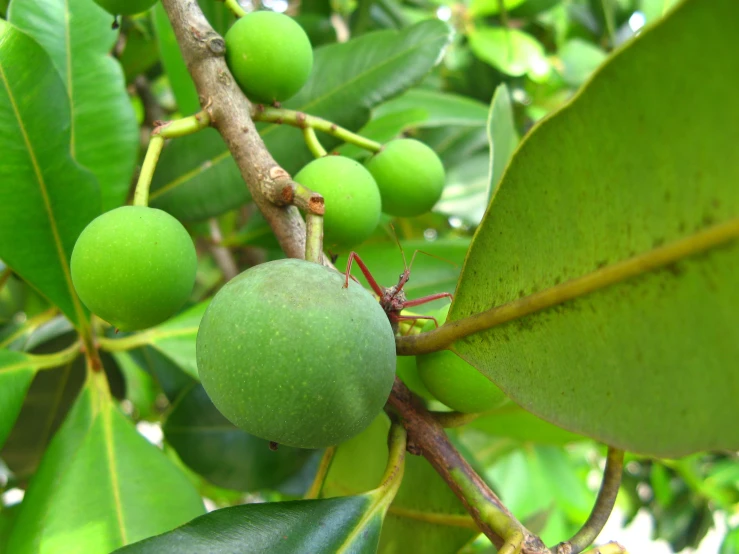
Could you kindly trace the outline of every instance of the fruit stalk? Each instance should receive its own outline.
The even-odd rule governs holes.
[[[402,382],[396,378],[388,404],[399,414],[408,433],[409,447],[424,456],[460,499],[474,519],[480,529],[499,549],[505,545],[510,545],[510,537],[516,541],[516,535],[522,542],[522,553],[527,554],[541,554],[550,552],[539,538],[529,532],[510,512],[449,441],[443,429],[423,406],[414,401],[412,394]]]
[[[134,194],[133,205],[145,207],[148,206],[148,200],[150,187],[154,172],[164,145],[164,137],[156,134],[152,134],[144,161],[141,170]]]
[[[603,478],[601,485],[593,510],[582,528],[568,541],[561,543],[551,550],[557,554],[563,553],[578,554],[595,541],[605,525],[612,512],[620,486],[623,471],[624,451],[609,447],[607,455]]]
[[[238,18],[243,17],[247,12],[239,5],[238,0],[224,0],[226,7]]]
[[[334,457],[337,447],[335,446],[326,448],[320,462],[316,475],[310,487],[304,496],[304,499],[317,499],[319,496]]]
[[[352,132],[325,119],[289,109],[257,106],[253,109],[252,118],[256,121],[280,124],[286,124],[304,129],[308,128],[320,131],[335,137],[346,143],[350,143],[374,153],[382,150],[382,144]]]

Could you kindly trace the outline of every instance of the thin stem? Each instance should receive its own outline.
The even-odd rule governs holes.
[[[445,349],[459,339],[523,317],[574,299],[654,270],[668,266],[690,256],[696,255],[739,238],[739,217],[723,223],[714,225],[692,235],[606,267],[572,280],[463,319],[446,323],[437,329],[417,335],[396,338],[396,350],[399,355],[416,355]]]
[[[231,10],[234,15],[238,18],[243,17],[247,12],[238,4],[238,0],[224,0],[227,8]]]
[[[324,149],[316,135],[315,130],[311,127],[305,127],[302,129],[305,142],[308,148],[312,154],[315,158],[320,158],[326,156],[327,154],[326,150]]]
[[[50,369],[58,367],[72,361],[80,354],[83,344],[81,340],[77,340],[67,348],[52,354],[36,355],[29,355],[32,365],[38,370]]]
[[[437,525],[466,528],[479,531],[478,527],[474,520],[469,515],[461,514],[452,514],[428,512],[391,506],[388,511],[391,514],[399,517],[421,521]]]
[[[606,25],[607,30],[611,49],[615,48],[615,42],[616,34],[615,30],[614,11],[614,7],[610,0],[601,0],[601,4],[603,9],[604,14],[604,18]]]
[[[115,352],[126,351],[150,344],[151,338],[148,332],[145,331],[119,339],[111,339],[100,335],[97,339],[97,343],[102,350],[109,352]]]
[[[372,152],[379,152],[382,148],[382,144],[352,132],[327,120],[296,111],[282,108],[265,107],[252,109],[252,119],[256,121],[291,125],[302,129],[309,128],[326,133],[341,140]]]
[[[613,509],[620,486],[623,471],[624,451],[609,447],[601,486],[593,509],[584,525],[570,540],[553,547],[551,551],[556,554],[578,554],[593,543],[604,527]]]
[[[1,273],[0,271],[0,290],[3,290],[2,289],[12,274],[12,269],[9,267],[5,267]]]
[[[391,491],[391,497],[388,502],[388,507],[394,497],[401,483],[404,472],[405,459],[407,447],[407,430],[400,424],[394,422],[391,426],[388,437],[389,455],[385,471],[381,480],[381,483],[377,490]]]
[[[303,499],[314,499],[318,498],[323,486],[334,456],[336,452],[336,446],[333,446],[326,449],[320,461],[316,475],[310,487],[306,493]]]
[[[183,137],[197,132],[208,127],[211,121],[207,111],[203,110],[193,115],[179,119],[166,122],[160,125],[154,129],[153,134],[161,136],[166,139]]]
[[[148,201],[149,191],[154,172],[165,141],[164,137],[160,135],[152,135],[149,144],[136,187],[133,202],[133,206],[148,206]]]

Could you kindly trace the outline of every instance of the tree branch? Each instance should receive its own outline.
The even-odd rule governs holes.
[[[287,257],[304,258],[306,233],[305,224],[297,208],[292,205],[296,185],[287,172],[279,166],[268,151],[259,135],[251,118],[252,106],[233,78],[225,62],[225,41],[210,25],[195,0],[162,0],[184,58],[197,90],[202,107],[209,114],[212,126],[217,129],[223,138],[247,185],[254,201],[271,227]],[[322,256],[322,263],[329,265],[327,258]]]
[[[412,394],[402,382],[396,378],[388,404],[397,412],[408,432],[409,450],[424,456],[458,496],[472,516],[481,530],[499,550],[514,535],[519,534],[522,539],[522,554],[541,554],[550,552],[540,539],[528,531],[503,504],[497,496],[479,476],[449,441],[442,427],[427,410],[414,399]]]

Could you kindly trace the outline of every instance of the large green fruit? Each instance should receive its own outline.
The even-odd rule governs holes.
[[[81,300],[91,311],[121,330],[129,331],[147,328],[165,321],[184,305],[192,291],[196,273],[197,256],[190,236],[179,221],[164,211],[143,206],[123,206],[95,218],[81,233],[75,245],[71,259],[71,275],[74,286]]]
[[[396,139],[386,144],[381,151],[367,160],[366,166],[377,182],[382,199],[382,211],[391,215],[405,217],[420,215],[429,211],[441,197],[445,182],[445,174],[442,162],[433,150],[422,142],[412,139]]]
[[[376,182],[367,169],[358,162],[342,156],[328,156],[311,161],[294,177],[295,181],[324,196],[325,203],[324,230],[324,245],[329,249],[347,249],[364,241],[371,235],[378,225],[381,213],[381,198]]]
[[[320,448],[343,442],[366,428],[383,408],[393,385],[396,361],[394,336],[387,316],[371,294],[350,279],[349,288],[344,288],[344,275],[321,265],[297,259],[283,259],[255,266],[228,282],[215,296],[204,315],[197,335],[197,363],[201,382],[216,407],[232,422],[250,434],[281,444],[306,448]]]
[[[95,0],[95,2],[111,14],[114,15],[131,15],[143,12],[152,7],[158,0]]]
[[[249,13],[237,20],[225,35],[226,47],[226,61],[234,77],[250,101],[270,104],[276,101],[283,101],[291,97],[299,91],[309,78],[313,63],[313,53],[309,39],[302,27],[290,17],[280,13],[265,11],[258,11]]]
[[[471,365],[454,353],[448,350],[416,356],[418,373],[421,379],[433,396],[447,406],[460,412],[469,413],[476,413],[488,411],[507,403],[508,399],[503,391]],[[445,321],[449,309],[447,305],[446,307],[433,314],[440,325]],[[434,321],[429,321],[423,328],[424,332],[432,330],[435,326]]]

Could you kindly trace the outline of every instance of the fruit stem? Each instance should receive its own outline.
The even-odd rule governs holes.
[[[312,127],[303,127],[303,135],[307,146],[315,158],[320,158],[326,156],[327,154],[326,150],[323,147],[317,137],[315,131]]]
[[[323,216],[310,213],[306,214],[306,239],[305,260],[319,264],[322,262],[323,250]]]
[[[238,18],[243,17],[247,12],[238,4],[238,0],[224,0],[226,7],[231,10],[234,15]]]
[[[608,450],[602,483],[593,509],[584,525],[570,540],[562,543],[550,549],[553,553],[564,552],[571,554],[579,554],[593,542],[601,532],[612,512],[620,486],[623,471],[624,457],[624,451],[609,447]]]
[[[155,128],[152,133],[146,155],[141,170],[134,195],[133,206],[148,206],[150,185],[164,144],[165,139],[176,138],[192,134],[205,128],[210,125],[210,115],[203,109],[195,115],[176,120],[163,123]]]
[[[463,426],[473,421],[486,414],[481,412],[479,413],[465,413],[454,411],[450,412],[430,412],[433,418],[444,428],[454,428]]]
[[[625,547],[618,543],[613,541],[604,545],[588,551],[584,554],[629,554]]]
[[[337,449],[336,446],[331,446],[326,449],[320,461],[316,475],[310,487],[306,493],[303,499],[317,499],[321,491],[335,454]]]
[[[31,333],[39,327],[52,319],[57,315],[58,311],[57,307],[53,307],[28,319],[23,325],[14,332],[8,336],[2,341],[0,341],[0,348],[5,348],[20,337]]]
[[[320,131],[335,137],[345,142],[350,143],[374,153],[382,150],[382,144],[352,132],[325,119],[288,109],[267,107],[254,107],[252,117],[254,121],[282,124],[286,124],[304,129],[309,128]]]
[[[133,206],[147,206],[150,186],[153,175],[155,169],[164,144],[164,138],[160,135],[152,135],[149,144],[136,187],[133,202]]]

